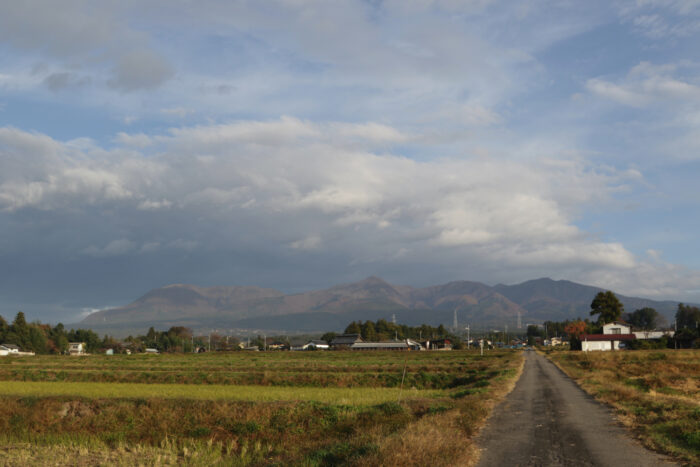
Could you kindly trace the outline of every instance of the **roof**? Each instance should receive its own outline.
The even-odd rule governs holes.
[[[629,328],[630,324],[628,323],[623,321],[617,320],[618,321],[607,322],[609,323],[604,323],[603,326],[614,325],[619,325],[628,326]]]
[[[408,348],[408,343],[401,341],[403,342],[360,342],[352,344],[351,347],[353,349],[375,349],[373,348],[381,349],[404,348]]]
[[[14,344],[2,344],[2,347],[4,347],[8,349],[20,349],[20,347]]]
[[[308,342],[307,345],[322,346],[328,346],[328,344],[326,341],[322,340],[312,340]]]
[[[594,341],[612,341],[635,340],[637,337],[633,334],[590,334],[588,335],[583,335],[581,340]]]
[[[334,337],[330,345],[349,345],[353,344],[357,342],[363,342],[362,337],[358,334],[345,334]]]

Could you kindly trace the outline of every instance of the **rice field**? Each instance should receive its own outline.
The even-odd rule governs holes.
[[[414,388],[404,391],[399,388],[344,388],[294,387],[203,385],[124,383],[98,383],[15,381],[8,381],[0,385],[0,396],[39,397],[54,397],[59,396],[95,399],[112,398],[162,398],[167,399],[224,400],[260,402],[289,401],[314,401],[331,404],[352,405],[373,405],[389,402],[396,402],[400,399],[425,399],[439,397],[443,392],[436,390],[418,390]]]
[[[43,356],[0,359],[0,465],[134,465],[288,465],[313,466],[336,465],[470,465],[478,456],[470,441],[496,402],[510,389],[522,365],[522,356],[516,351],[490,352],[482,357],[474,352],[242,352],[187,355]]]

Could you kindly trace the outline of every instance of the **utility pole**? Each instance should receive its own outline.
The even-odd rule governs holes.
[[[467,345],[468,351],[470,348],[470,325],[467,325],[466,328],[468,334],[467,339]]]
[[[211,336],[209,333],[208,338],[208,352],[212,351],[211,350]]]

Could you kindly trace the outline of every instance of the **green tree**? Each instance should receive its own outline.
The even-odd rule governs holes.
[[[678,330],[685,328],[693,329],[697,330],[700,323],[700,308],[679,303],[675,317]]]
[[[596,295],[591,304],[590,316],[598,315],[597,323],[601,325],[607,323],[619,320],[624,310],[622,303],[618,299],[613,292],[609,291],[604,292],[600,292]]]
[[[660,316],[656,310],[652,308],[646,307],[634,311],[634,312],[625,314],[624,319],[635,328],[643,330],[652,330],[656,329],[660,322]]]
[[[377,335],[375,327],[373,322],[368,320],[362,326],[362,338],[368,341],[376,341]]]
[[[346,334],[361,334],[362,330],[360,326],[361,325],[354,321],[353,322],[349,324],[346,328],[344,332]]]
[[[337,335],[337,333],[333,332],[326,332],[321,338],[321,339],[329,344]]]

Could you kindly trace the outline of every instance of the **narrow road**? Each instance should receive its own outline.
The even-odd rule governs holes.
[[[664,466],[675,465],[661,456],[646,449],[632,439],[627,431],[615,421],[611,410],[591,398],[550,361],[532,351],[527,351],[523,372],[514,389],[495,410],[487,425],[476,440],[482,451],[479,467],[508,466],[599,466],[622,467]]]

